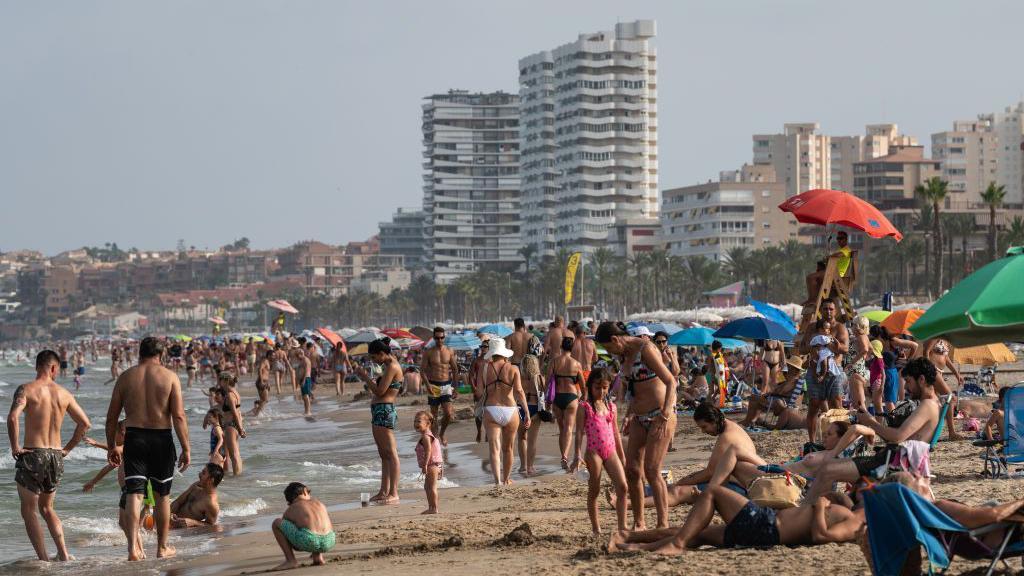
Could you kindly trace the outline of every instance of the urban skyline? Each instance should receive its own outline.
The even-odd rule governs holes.
[[[421,149],[417,117],[422,96],[452,89],[516,92],[518,58],[568,42],[582,31],[604,30],[639,17],[658,20],[660,189],[701,182],[745,160],[747,150],[736,143],[791,121],[817,120],[828,134],[856,134],[868,123],[895,122],[930,147],[927,134],[949,129],[949,121],[998,110],[1021,97],[1021,78],[1007,71],[995,55],[1014,53],[1012,23],[1024,7],[1014,3],[904,3],[886,6],[886,25],[902,42],[864,42],[860,30],[878,28],[871,2],[845,7],[803,2],[733,6],[635,3],[625,15],[616,3],[532,4],[496,8],[497,26],[475,26],[475,11],[443,10],[444,18],[427,6],[369,7],[354,18],[343,5],[318,12],[256,4],[264,10],[233,10],[229,4],[194,16],[200,5],[185,2],[173,11],[141,6],[122,7],[114,19],[103,5],[67,6],[68,20],[94,24],[63,34],[52,15],[31,5],[13,5],[3,23],[1,68],[13,81],[0,106],[5,133],[0,136],[0,183],[8,208],[0,219],[2,249],[39,248],[48,253],[111,241],[147,249],[171,247],[183,236],[187,244],[212,248],[247,235],[258,248],[283,246],[314,236],[333,244],[367,238],[395,207],[419,205]],[[297,197],[333,217],[311,231],[302,218],[284,219],[274,204]],[[20,214],[38,197],[49,197],[56,208],[47,234],[40,237]],[[164,218],[126,217],[125,211],[102,208],[124,200],[157,202]],[[940,91],[927,89],[941,69],[970,69],[980,82],[947,82]],[[925,66],[865,66],[861,63],[917,54]],[[957,49],[937,52],[927,40],[934,33],[957,38]],[[232,46],[224,46],[216,32],[229,25],[242,31]],[[92,79],[129,78],[117,95]],[[980,13],[999,14],[982,27],[957,26]],[[178,50],[180,28],[190,31],[190,50]],[[131,28],[133,21],[165,23],[156,27]],[[465,51],[474,42],[485,42],[487,50]],[[808,49],[827,38],[830,50]],[[105,133],[104,146],[94,146],[92,137]],[[123,46],[133,46],[130,59],[122,58]],[[830,27],[827,23],[841,20],[850,26]],[[209,86],[199,94],[184,87]],[[431,50],[408,50],[415,45],[429,45]],[[810,70],[822,70],[821,84]]]

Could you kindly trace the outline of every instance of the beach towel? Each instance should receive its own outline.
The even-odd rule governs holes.
[[[908,553],[919,545],[924,546],[929,563],[929,574],[935,568],[946,569],[952,561],[940,533],[968,533],[967,529],[922,497],[905,486],[896,483],[881,485],[863,492],[869,544],[871,551],[875,576],[899,576]]]

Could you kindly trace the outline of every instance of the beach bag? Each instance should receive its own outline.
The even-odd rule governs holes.
[[[547,391],[545,396],[546,400],[546,405],[551,405],[554,401],[555,396],[556,392],[556,379],[554,375],[554,371],[552,369],[552,374],[549,376],[548,381]]]
[[[917,409],[918,404],[915,400],[906,399],[897,403],[891,411],[885,415],[888,426],[892,428],[899,428],[912,413]]]
[[[771,474],[757,478],[753,481],[748,489],[748,498],[756,504],[760,506],[776,509],[782,509],[795,507],[799,504],[803,491],[806,486],[806,480],[801,476],[787,472],[783,474]]]

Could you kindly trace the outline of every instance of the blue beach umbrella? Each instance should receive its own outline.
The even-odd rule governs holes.
[[[656,333],[659,331],[664,331],[670,336],[683,330],[683,328],[677,324],[671,323],[653,322],[655,323],[645,323],[646,327],[652,332]]]
[[[783,326],[791,329],[795,333],[797,328],[791,318],[781,309],[761,301],[750,299],[749,302],[755,309],[759,313],[769,320]]]
[[[678,331],[669,337],[668,344],[674,346],[710,346],[716,338],[713,334],[713,330],[705,327],[694,327]],[[746,345],[743,341],[730,338],[718,338],[724,348],[729,349],[740,348]]]
[[[454,350],[474,350],[479,348],[482,341],[473,334],[457,333],[447,333],[444,344],[448,347]],[[429,348],[434,346],[434,342],[432,339],[424,348]]]
[[[777,340],[790,343],[797,332],[775,322],[759,317],[748,317],[729,322],[714,332],[713,336],[717,338],[727,337],[732,338],[742,338],[754,340]]]
[[[478,333],[486,333],[503,338],[513,333],[513,330],[502,324],[489,324],[477,330]]]

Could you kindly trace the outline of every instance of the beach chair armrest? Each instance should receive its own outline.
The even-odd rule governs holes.
[[[969,531],[968,534],[973,537],[978,537],[999,529],[1007,529],[1015,523],[1009,522],[995,522]]]
[[[996,446],[1002,444],[1003,440],[992,439],[994,440],[977,440],[973,442],[973,446],[980,447],[991,447]]]

